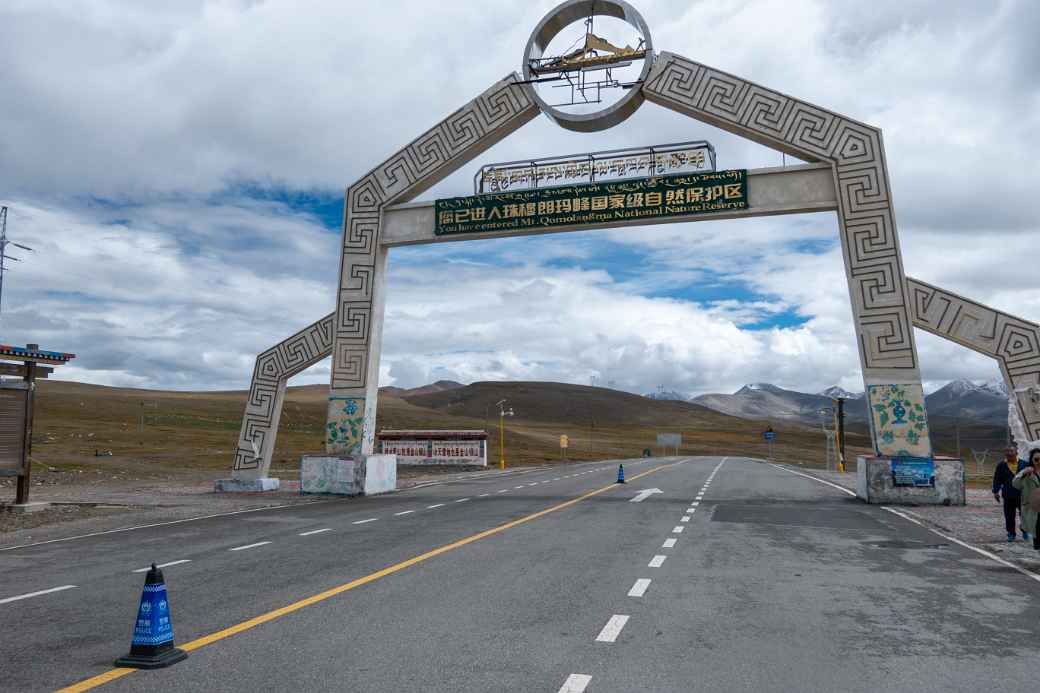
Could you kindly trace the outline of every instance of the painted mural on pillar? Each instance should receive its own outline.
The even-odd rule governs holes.
[[[925,410],[923,387],[919,384],[869,385],[869,404],[873,420],[877,453],[881,456],[930,458],[932,454],[927,418]]]
[[[354,397],[334,397],[329,397],[326,437],[326,450],[329,454],[342,455],[361,455],[364,426],[365,399]]]

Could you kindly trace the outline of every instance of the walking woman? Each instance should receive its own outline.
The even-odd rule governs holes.
[[[1040,537],[1037,533],[1037,526],[1038,510],[1040,510],[1040,475],[1036,472],[1040,465],[1040,447],[1030,450],[1027,465],[1022,471],[1016,474],[1012,481],[1013,487],[1021,491],[1021,520],[1023,529],[1032,533],[1034,549],[1040,550]]]

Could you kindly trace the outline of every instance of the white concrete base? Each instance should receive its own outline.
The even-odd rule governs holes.
[[[396,490],[396,455],[372,455],[365,457],[314,456],[301,457],[301,476],[300,487],[301,493],[308,494],[357,495],[375,495]]]
[[[31,513],[45,510],[51,506],[49,502],[30,502],[22,504],[10,504],[5,506],[10,512],[19,513]]]
[[[278,490],[280,485],[280,479],[274,478],[238,479],[233,478],[229,479],[220,479],[215,482],[215,492],[237,493],[244,492],[261,492]]]
[[[892,477],[891,458],[860,455],[857,459],[857,496],[870,504],[966,505],[964,470],[963,460],[938,457],[934,459],[935,479],[935,487],[921,487],[895,486]]]

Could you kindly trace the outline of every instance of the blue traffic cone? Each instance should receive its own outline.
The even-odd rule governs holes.
[[[130,651],[128,655],[115,660],[115,666],[145,669],[154,669],[169,666],[186,658],[188,653],[174,647],[173,629],[166,589],[162,573],[153,562],[146,577],[135,624]]]
[[[618,475],[616,483],[622,484],[626,483],[625,480],[624,473],[623,464],[619,464]]]

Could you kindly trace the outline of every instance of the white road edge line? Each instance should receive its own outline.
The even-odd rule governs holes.
[[[651,583],[651,579],[641,578],[636,580],[633,586],[628,593],[628,596],[633,597],[643,597],[648,588]]]
[[[372,522],[377,520],[379,518],[369,518],[363,520],[352,522],[353,525],[359,525]]]
[[[782,471],[783,471],[815,481],[833,488],[851,496],[856,496],[855,492],[841,486],[814,476],[795,471],[773,463],[766,463]]]
[[[1026,576],[1036,581],[1040,582],[1040,575],[1031,572],[986,550],[979,548],[941,532],[906,514],[888,506],[882,506],[882,509],[887,511],[924,528],[945,539],[1005,566],[1009,567]]]
[[[170,521],[125,527],[66,537],[0,548],[0,552],[43,545],[131,531],[141,529],[158,527],[241,514],[288,508],[314,504],[327,503],[336,501],[317,500],[300,503],[296,503],[224,512]]]
[[[191,559],[181,559],[160,564],[155,567],[159,568],[163,568],[184,563],[191,562]],[[150,570],[150,566],[145,568],[136,569],[131,572],[135,573],[141,573],[146,572]]]
[[[56,592],[72,589],[78,587],[75,585],[66,585],[57,587],[25,594],[6,598],[0,600],[0,604],[4,604]]]
[[[655,555],[648,564],[648,568],[656,568],[661,567],[665,560],[666,560],[667,556],[663,555]]]
[[[676,545],[677,539],[675,538],[669,538],[664,541],[661,548],[672,548]]]
[[[300,533],[299,532],[299,536],[308,536],[321,533],[332,531],[332,528],[323,528]],[[158,567],[163,567],[162,565]]]
[[[902,512],[888,506],[881,506],[883,510],[887,511],[924,528],[939,536],[960,546],[1012,569],[1040,583],[1040,576],[1017,565],[1005,560],[990,552],[945,534]],[[810,475],[794,471],[772,463],[767,463],[780,470],[810,479],[834,488],[852,496],[856,496],[855,492],[838,485]]]
[[[272,542],[270,541],[264,541],[247,545],[231,548],[230,547],[229,551],[238,551],[250,549],[269,544]]]
[[[629,615],[612,615],[606,624],[595,639],[596,642],[603,642],[614,643],[629,619]]]
[[[570,674],[557,693],[583,693],[591,680],[591,676],[583,674]]]

